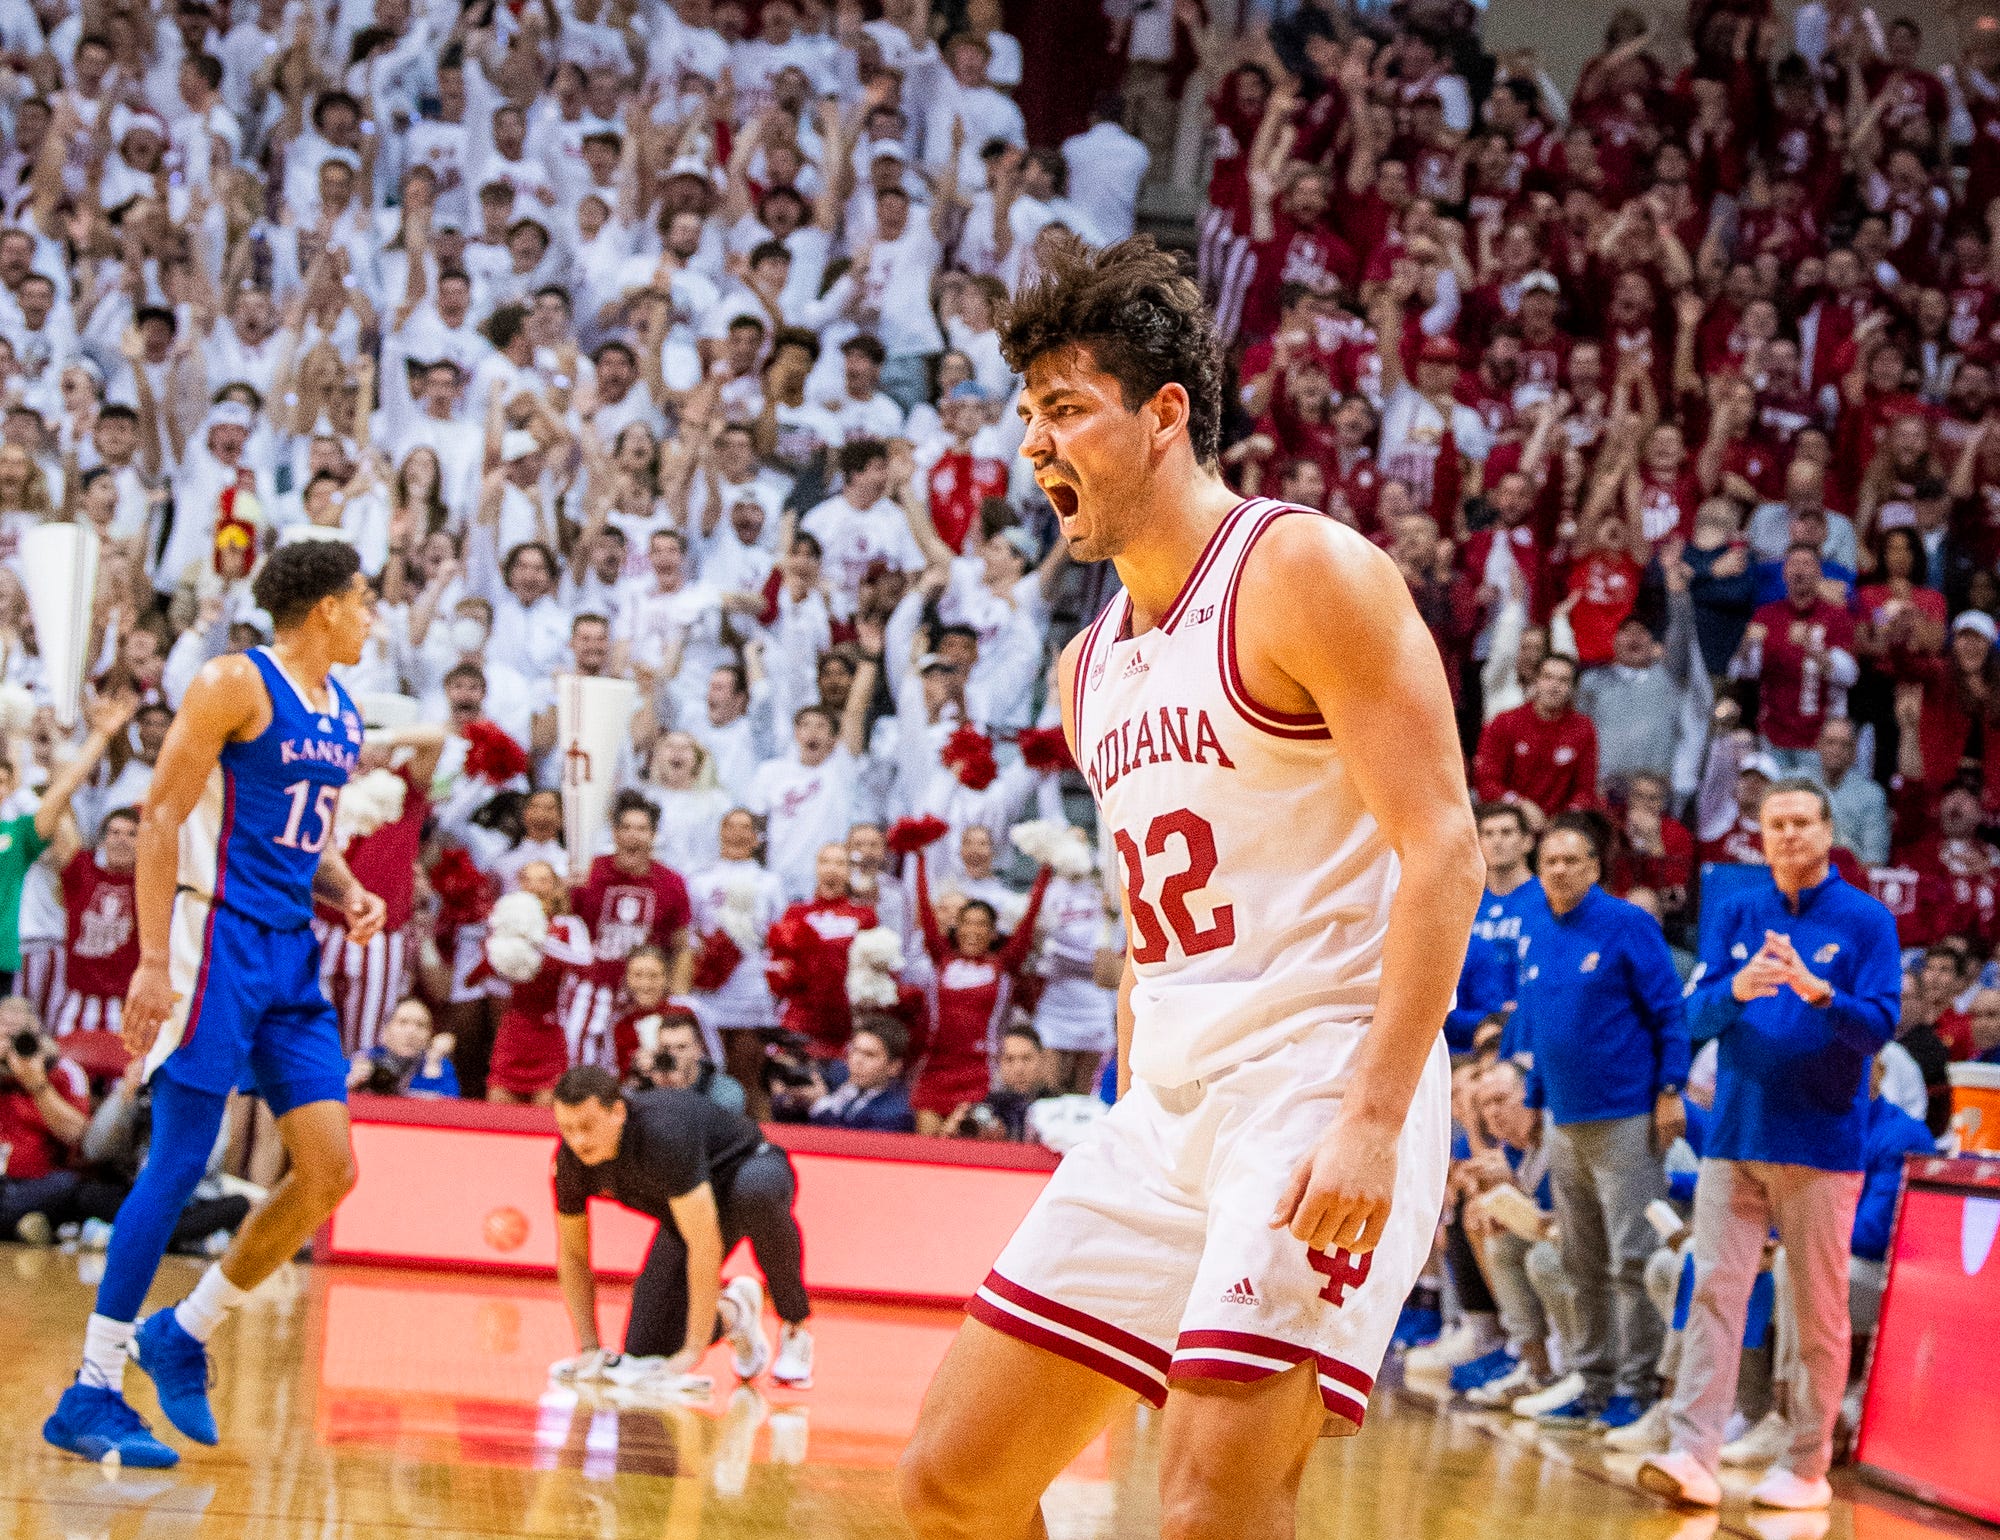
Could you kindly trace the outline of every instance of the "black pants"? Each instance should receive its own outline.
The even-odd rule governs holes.
[[[0,1240],[12,1240],[15,1225],[30,1212],[44,1213],[52,1228],[89,1219],[114,1220],[127,1188],[122,1185],[87,1177],[71,1171],[59,1170],[38,1178],[0,1180]]]
[[[1455,1217],[1447,1226],[1446,1259],[1463,1311],[1474,1314],[1497,1314],[1497,1307],[1461,1220]]]
[[[780,1318],[789,1323],[803,1322],[811,1310],[802,1279],[802,1237],[791,1209],[797,1184],[786,1152],[768,1144],[744,1161],[727,1181],[714,1185],[724,1257],[747,1236]],[[663,1220],[635,1284],[623,1352],[636,1356],[672,1356],[685,1345],[688,1329],[687,1246],[670,1218]]]

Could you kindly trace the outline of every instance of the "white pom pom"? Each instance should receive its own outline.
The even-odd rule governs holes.
[[[906,964],[902,939],[896,931],[887,927],[876,927],[858,933],[852,942],[849,955],[851,969],[857,959],[877,971],[897,972]]]
[[[495,973],[511,982],[520,983],[534,978],[542,966],[543,955],[540,947],[524,937],[494,934],[488,936],[485,945],[486,957]]]
[[[884,927],[859,932],[849,950],[846,992],[850,1005],[860,1009],[891,1009],[898,1003],[899,993],[895,974],[904,964],[902,940],[894,930]]]
[[[721,908],[717,918],[719,927],[741,951],[748,955],[761,949],[761,929],[757,922],[757,905],[762,885],[757,873],[733,872],[724,881],[721,891]]]
[[[400,818],[404,809],[407,787],[402,777],[389,770],[377,768],[348,783],[340,794],[335,821],[335,841],[343,851],[353,839],[364,837]]]
[[[1010,839],[1017,849],[1039,864],[1049,866],[1058,877],[1072,878],[1088,876],[1092,868],[1092,852],[1088,841],[1082,830],[1056,820],[1033,820],[1014,826],[1010,831]]]
[[[547,937],[550,929],[549,919],[540,899],[530,892],[518,891],[503,895],[495,904],[489,918],[489,933],[527,940],[538,949]]]

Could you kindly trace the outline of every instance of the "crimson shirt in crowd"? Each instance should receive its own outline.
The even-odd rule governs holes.
[[[1473,770],[1478,797],[1483,801],[1525,800],[1549,815],[1592,807],[1596,802],[1598,754],[1595,726],[1586,715],[1572,707],[1553,719],[1543,718],[1532,702],[1497,715],[1481,733]]]
[[[595,858],[583,885],[572,892],[572,909],[588,928],[594,945],[590,982],[616,990],[623,982],[625,963],[634,950],[648,943],[671,954],[691,922],[691,906],[682,877],[658,862],[650,862],[644,875],[632,875],[617,868],[613,855]]]
[[[1578,659],[1587,666],[1611,663],[1615,634],[1636,605],[1643,570],[1629,555],[1599,551],[1592,553],[1570,570],[1567,591],[1578,599],[1570,613],[1570,624],[1575,639]]]
[[[63,1166],[67,1148],[49,1132],[32,1096],[17,1084],[10,1083],[0,1094],[0,1145],[11,1145],[6,1174],[8,1180],[33,1180],[47,1176]],[[61,1098],[82,1113],[89,1114],[88,1087],[82,1071],[68,1060],[58,1059],[49,1071],[49,1081]]]
[[[115,872],[103,868],[96,852],[86,850],[77,852],[63,868],[60,879],[67,922],[64,986],[68,992],[99,999],[123,998],[137,964],[139,952],[133,870]]]
[[[402,813],[396,820],[350,841],[342,853],[361,888],[383,899],[386,911],[384,933],[393,933],[408,925],[414,913],[416,872],[423,828],[430,806],[427,792],[404,768],[394,772],[406,785]],[[345,924],[339,911],[321,904],[318,912],[335,924]]]
[[[780,1000],[780,1026],[808,1037],[817,1057],[835,1057],[842,1051],[851,1032],[851,1008],[845,989],[848,952],[857,933],[878,926],[875,908],[845,899],[815,900],[791,905],[770,932],[767,972],[774,995]]]
[[[1776,748],[1791,750],[1811,748],[1817,741],[1828,712],[1830,685],[1823,663],[1813,658],[1808,644],[1816,638],[1826,652],[1837,649],[1853,654],[1854,624],[1846,610],[1820,598],[1802,612],[1787,599],[1764,605],[1755,612],[1752,623],[1765,627],[1759,697],[1759,729],[1765,739]]]

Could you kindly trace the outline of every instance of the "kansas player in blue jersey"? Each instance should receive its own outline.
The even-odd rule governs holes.
[[[123,1400],[122,1377],[128,1358],[152,1376],[163,1413],[180,1432],[199,1443],[215,1444],[206,1343],[229,1309],[301,1247],[353,1185],[354,1173],[338,1021],[319,984],[319,951],[309,925],[315,896],[343,910],[350,939],[364,941],[383,924],[384,904],[359,886],[331,842],[338,797],[361,751],[362,719],[328,669],[358,662],[372,626],[373,596],[347,543],[307,542],[280,548],[258,573],[252,592],[276,628],[272,646],[208,662],[186,693],[158,759],[138,833],[136,897],[141,955],[123,1011],[126,1046],[146,1057],[154,1098],[150,1156],[117,1219],[78,1377],[43,1428],[49,1443],[92,1459],[116,1452],[124,1465],[166,1467],[179,1459]],[[289,1159],[289,1171],[187,1298],[133,1326],[173,1229],[214,1148],[229,1092],[247,1079],[272,1107]]]

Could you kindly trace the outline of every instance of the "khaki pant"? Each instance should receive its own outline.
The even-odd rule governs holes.
[[[1824,1476],[1830,1464],[1832,1439],[1846,1382],[1849,1353],[1849,1245],[1863,1174],[1776,1163],[1703,1160],[1697,1182],[1693,1230],[1696,1277],[1669,1423],[1673,1447],[1691,1454],[1712,1471],[1718,1464],[1726,1422],[1734,1403],[1744,1321],[1767,1235],[1774,1223],[1786,1256],[1779,1294],[1789,1296],[1794,1330],[1782,1333],[1781,1358],[1792,1365],[1789,1419],[1793,1439],[1782,1466],[1808,1482]]]

